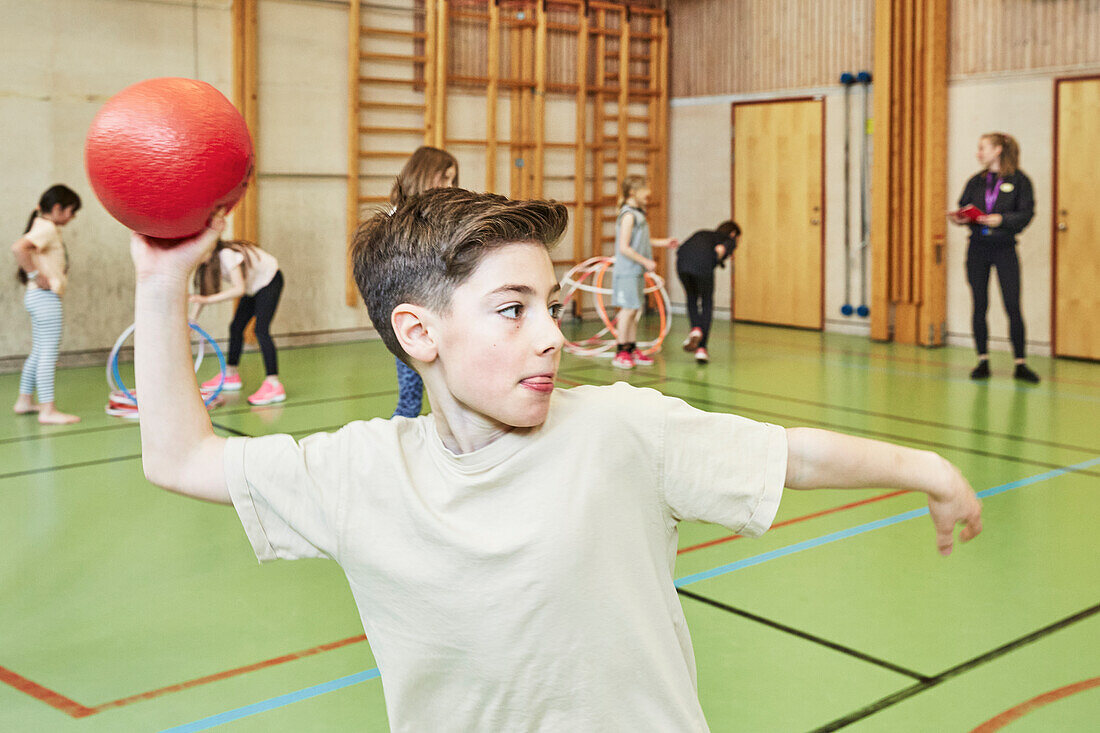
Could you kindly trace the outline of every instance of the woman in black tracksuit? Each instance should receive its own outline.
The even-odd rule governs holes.
[[[716,267],[724,267],[726,259],[731,255],[740,232],[739,226],[731,221],[725,221],[715,230],[701,230],[696,232],[677,248],[677,273],[685,291],[691,330],[683,345],[685,351],[693,352],[697,363],[706,363],[710,360],[706,348],[713,311],[714,271]]]
[[[1025,331],[1020,306],[1020,271],[1016,248],[1016,237],[1034,217],[1034,197],[1031,181],[1019,168],[1019,145],[1012,136],[1002,133],[990,133],[980,137],[977,158],[984,169],[968,181],[958,202],[960,210],[968,206],[975,206],[982,214],[973,221],[954,211],[950,217],[955,224],[970,226],[971,231],[966,263],[968,279],[973,299],[973,331],[979,362],[971,373],[972,380],[989,378],[987,313],[990,270],[996,268],[1005,308],[1010,322],[1010,333],[1015,359],[1015,379],[1037,384],[1039,377],[1025,364]]]

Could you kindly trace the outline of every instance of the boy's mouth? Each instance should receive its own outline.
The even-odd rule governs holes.
[[[532,390],[545,393],[550,392],[554,389],[554,375],[550,373],[531,376],[520,380],[520,384],[525,387]]]

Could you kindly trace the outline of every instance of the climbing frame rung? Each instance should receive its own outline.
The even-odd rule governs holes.
[[[427,34],[423,32],[368,26],[360,26],[360,34],[367,36],[399,37],[420,40],[426,40]]]
[[[362,134],[410,134],[423,135],[424,131],[423,127],[416,128],[414,127],[400,127],[378,126],[359,126],[359,132]]]
[[[416,63],[426,63],[427,57],[423,55],[418,55],[396,54],[372,52],[360,52],[359,57],[361,61],[378,61],[393,62]]]

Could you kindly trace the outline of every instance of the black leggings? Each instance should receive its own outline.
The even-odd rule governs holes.
[[[244,296],[240,299],[230,327],[229,349],[227,360],[231,367],[239,364],[243,343],[244,331],[249,321],[255,316],[255,334],[262,353],[266,374],[270,376],[278,374],[277,354],[270,332],[270,325],[276,310],[284,283],[283,275],[280,270],[269,283],[252,296]]]
[[[1004,305],[1010,324],[1010,336],[1015,357],[1022,360],[1025,354],[1025,331],[1020,306],[1020,268],[1015,246],[1003,243],[992,244],[972,241],[968,249],[966,265],[969,284],[972,292],[973,306],[972,328],[978,355],[988,354],[988,329],[986,317],[988,308],[988,289],[991,267],[996,268]]]
[[[703,335],[699,345],[700,349],[706,347],[712,320],[713,306],[714,280],[713,274],[704,276],[678,271],[678,276],[685,290],[689,320],[692,328],[699,328]]]

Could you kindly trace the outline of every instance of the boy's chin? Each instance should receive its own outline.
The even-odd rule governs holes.
[[[549,408],[548,404],[528,407],[527,409],[518,409],[507,414],[500,414],[493,416],[495,420],[512,428],[533,428],[539,426],[545,422],[548,414]]]

